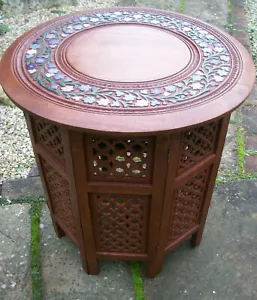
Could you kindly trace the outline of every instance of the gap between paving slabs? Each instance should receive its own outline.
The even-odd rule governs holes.
[[[30,266],[31,283],[32,291],[32,300],[41,300],[45,299],[43,289],[42,267],[41,242],[41,228],[43,228],[41,219],[42,205],[46,202],[44,197],[35,198],[31,197],[20,197],[22,198],[8,199],[4,198],[0,199],[0,206],[11,206],[17,204],[30,204],[30,211],[29,209],[31,227],[30,228],[31,235],[30,248],[31,259]],[[128,262],[132,280],[132,285],[134,292],[134,300],[146,300],[143,289],[143,283],[142,278],[140,274],[139,265],[136,263],[133,262],[129,263]],[[94,277],[93,281],[97,282],[97,276],[92,276]],[[50,226],[53,225],[49,222]],[[127,299],[132,300],[130,297]],[[58,296],[58,290],[57,293]]]

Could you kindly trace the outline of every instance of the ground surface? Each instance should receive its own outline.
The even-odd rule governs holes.
[[[125,262],[101,262],[101,272],[99,276],[89,276],[82,271],[78,249],[65,237],[59,240],[54,233],[46,204],[42,203],[42,211],[38,216],[32,208],[39,203],[34,201],[43,194],[36,168],[30,173],[29,178],[4,181],[1,189],[2,197],[0,211],[0,299],[31,299],[35,289],[42,290],[42,297],[36,298],[49,300],[62,299],[74,300],[79,299],[166,300],[257,300],[257,207],[256,203],[257,195],[257,119],[256,90],[250,98],[233,116],[231,120],[223,156],[202,242],[199,248],[192,249],[187,241],[166,257],[162,273],[154,279],[146,279],[145,274],[145,264],[140,264],[140,271],[136,271],[132,280],[131,272],[132,266]],[[247,13],[250,34],[253,44],[253,55],[257,46],[256,28],[257,5],[254,0],[246,3],[242,1],[207,0],[203,1],[185,0],[154,1],[140,0],[135,1],[123,0],[116,5],[148,6],[183,12],[218,26],[228,31],[237,38],[249,49],[250,43],[247,33],[247,28],[244,7]],[[36,255],[40,252],[30,246],[37,243],[37,228],[41,238],[41,259]],[[30,219],[36,221],[32,227]]]

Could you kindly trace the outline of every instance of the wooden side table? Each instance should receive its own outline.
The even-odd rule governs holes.
[[[54,226],[58,236],[68,235],[79,249],[85,271],[91,275],[99,272],[98,259],[142,260],[148,262],[148,275],[152,277],[160,272],[165,254],[192,235],[193,247],[200,244],[231,113],[248,97],[255,80],[255,69],[251,57],[241,44],[224,32],[198,20],[179,14],[149,9],[115,8],[103,10],[87,11],[54,19],[33,29],[15,41],[3,56],[0,66],[0,81],[8,96],[24,111]]]

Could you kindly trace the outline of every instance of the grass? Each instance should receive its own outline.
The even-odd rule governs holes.
[[[243,129],[240,127],[239,126],[236,132],[237,146],[237,161],[238,175],[241,176],[244,174],[244,164],[245,150],[245,146],[243,134]]]
[[[67,12],[63,10],[58,9],[54,9],[50,11],[51,13],[58,14],[66,14]]]
[[[30,210],[31,218],[31,269],[32,291],[32,299],[35,300],[42,300],[43,298],[42,292],[41,277],[41,267],[40,244],[40,220],[41,208],[42,204],[39,202],[33,202],[31,206],[31,212]]]
[[[20,204],[27,203],[31,204],[36,202],[45,203],[46,200],[45,197],[37,197],[39,198],[31,197],[22,197],[13,199],[5,198],[7,197],[4,197],[0,198],[0,206],[15,204]]]
[[[225,26],[226,30],[231,34],[233,33],[233,28],[232,13],[232,5],[231,0],[227,0],[228,8],[228,13],[227,20],[228,22]]]
[[[139,266],[139,264],[135,262],[130,262],[130,268],[132,276],[132,280],[134,289],[135,296],[135,300],[146,300],[146,299],[143,287],[143,282],[140,271]]]
[[[183,13],[185,4],[185,0],[181,0],[179,10],[180,13]]]

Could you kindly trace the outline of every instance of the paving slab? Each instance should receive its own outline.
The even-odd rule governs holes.
[[[257,180],[243,180],[228,183],[220,184],[216,186],[212,201],[202,242],[199,247],[192,249],[187,241],[180,245],[180,247],[167,255],[165,261],[162,273],[154,279],[144,279],[144,285],[148,300],[251,300],[257,299],[257,290],[256,286],[257,278],[257,208],[256,204],[257,188]]]
[[[219,177],[223,177],[227,174],[235,173],[237,170],[237,150],[236,129],[236,125],[234,124],[230,124],[228,130],[226,138],[225,145],[223,151],[220,165],[218,175]]]
[[[51,300],[61,299],[64,300],[125,300],[134,300],[134,295],[133,288],[129,266],[126,262],[101,262],[100,267],[101,267],[100,274],[96,276],[86,274],[82,268],[80,256],[78,250],[67,237],[59,239],[55,235],[47,206],[43,207],[41,222],[41,241],[42,243],[41,254],[43,281],[44,299]]]
[[[257,104],[257,87],[256,84],[252,92],[248,98],[245,102],[244,105],[249,106],[256,106]]]
[[[232,5],[236,7],[243,8],[244,8],[244,3],[245,5],[246,0],[230,0]]]
[[[256,120],[257,112],[257,107],[247,106],[243,106],[242,109],[242,124],[244,129],[249,133],[253,134],[257,134],[257,124]]]
[[[257,135],[249,135],[245,137],[245,147],[246,151],[257,152]]]
[[[2,185],[2,196],[10,199],[14,199],[22,197],[40,197],[45,195],[43,189],[41,181],[39,177],[28,177],[30,178],[25,178],[9,180],[4,181]]]
[[[31,290],[30,267],[30,218],[29,214],[30,204],[12,204],[14,205],[0,206],[0,300],[26,300],[31,299],[32,294]]]
[[[194,17],[211,24],[219,27],[223,29],[225,29],[226,24],[228,23],[227,19],[228,13],[228,2],[223,0],[216,0],[210,1],[202,0],[198,1],[192,0],[186,0],[183,13],[190,16]]]
[[[257,173],[257,155],[252,155],[254,156],[245,156],[245,158],[244,169],[245,173]]]
[[[27,177],[38,177],[39,175],[39,171],[37,166],[35,162],[31,169]]]
[[[117,4],[117,6],[135,6],[136,4],[136,0],[120,0]]]
[[[159,9],[163,9],[173,11],[179,12],[180,6],[181,1],[179,0],[141,0],[137,0],[136,2],[136,6],[139,7],[147,7]]]

